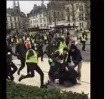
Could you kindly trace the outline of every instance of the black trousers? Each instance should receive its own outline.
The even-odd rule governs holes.
[[[43,61],[43,52],[39,55],[41,55],[41,61]]]
[[[8,62],[10,63],[7,63],[7,75],[6,73],[7,79],[9,76],[11,80],[14,78],[13,75],[17,70],[17,66],[12,62]],[[12,69],[13,69],[13,70],[12,71]]]
[[[19,68],[18,73],[20,76],[20,72],[25,66],[25,59],[24,58],[20,58],[21,64],[20,68]],[[28,71],[27,70],[27,72],[28,72]]]
[[[60,71],[59,78],[59,83],[62,84],[65,82],[63,81],[68,81],[72,83],[73,85],[76,84],[77,84],[77,80],[76,80],[78,76],[78,73],[72,68],[70,68],[69,71],[64,70]]]
[[[86,42],[87,41],[82,41],[82,46],[83,44],[82,49],[83,50],[85,50]]]
[[[36,63],[25,63],[27,64],[27,68],[29,72],[26,76],[23,77],[23,79],[27,78],[34,77],[35,74],[34,73],[35,70],[38,74],[39,72],[40,77],[41,87],[44,83],[44,74],[42,70],[40,68]]]

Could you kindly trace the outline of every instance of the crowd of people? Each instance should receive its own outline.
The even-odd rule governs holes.
[[[26,65],[27,67],[27,74],[25,75],[21,75],[18,81],[20,81],[27,78],[31,78],[35,76],[34,71],[38,72],[40,76],[40,87],[42,88],[47,86],[48,84],[55,83],[56,79],[58,80],[59,84],[64,85],[72,86],[76,84],[80,84],[81,76],[81,71],[83,58],[82,57],[81,52],[78,48],[76,44],[76,41],[71,39],[70,37],[70,33],[68,32],[65,38],[62,34],[55,31],[46,32],[48,31],[44,31],[41,33],[35,33],[31,32],[27,33],[15,33],[14,35],[10,35],[6,37],[6,48],[7,66],[7,70],[6,79],[13,81],[14,80],[14,76],[13,76],[16,71],[19,76],[21,71]],[[40,57],[42,62],[44,62],[44,57],[43,59],[44,54],[46,54],[48,58],[48,62],[50,67],[48,74],[49,78],[48,82],[45,85],[44,82],[44,74],[40,67],[39,65],[38,67],[38,61]],[[83,46],[82,50],[85,51],[85,44],[87,39],[87,35],[84,34],[86,33],[82,33],[80,40],[83,45]],[[17,66],[13,62],[12,55],[16,57],[20,60],[21,64],[21,65],[18,70]],[[45,50],[43,50],[43,47],[46,46]],[[15,49],[15,51],[13,51],[13,46]],[[75,69],[77,66],[77,72]]]

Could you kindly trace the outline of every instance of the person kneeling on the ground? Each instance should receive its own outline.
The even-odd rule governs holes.
[[[57,79],[59,74],[59,72],[60,66],[59,68],[60,64],[60,58],[59,60],[60,52],[58,51],[56,51],[49,56],[49,61],[50,69],[48,74],[49,76],[49,84],[50,82],[55,83],[55,79]]]
[[[32,48],[28,49],[28,51],[26,53],[26,62],[27,68],[29,72],[27,75],[21,75],[21,77],[19,79],[20,82],[22,79],[34,77],[34,71],[36,70],[40,75],[41,87],[40,85],[41,88],[44,87],[44,74],[40,68],[37,63],[38,63],[38,57],[37,52],[33,49],[35,49],[33,45]]]
[[[63,49],[63,55],[62,53],[63,57],[63,63],[60,67],[59,76],[59,84],[61,84],[67,87],[73,86],[73,85],[77,84],[77,80],[76,80],[78,76],[78,74],[73,68],[69,67],[68,66],[67,60],[68,56],[68,49],[66,48]]]
[[[81,74],[82,62],[83,59],[80,51],[77,47],[76,45],[72,44],[68,54],[68,63],[74,63],[71,65],[75,65],[73,67],[74,69],[77,65],[78,67],[77,71],[78,73],[78,78],[79,82],[81,78]]]

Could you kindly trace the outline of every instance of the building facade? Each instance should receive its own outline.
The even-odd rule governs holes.
[[[48,23],[50,25],[57,25],[60,21],[64,21],[65,19],[64,11],[65,7],[65,5],[64,7],[65,3],[61,1],[55,1],[51,0],[47,5],[48,15],[47,13]]]
[[[48,27],[47,14],[47,10],[45,6],[43,5],[40,6],[34,5],[33,9],[31,11],[28,15],[29,21],[29,28],[37,28],[35,27],[43,28],[47,28]]]
[[[14,6],[13,8],[8,8],[7,11],[7,16],[6,14],[7,22],[7,29],[21,29],[25,28],[26,15],[22,12],[20,10],[19,3],[19,1],[17,6],[15,3],[15,1],[13,2]]]
[[[48,27],[47,16],[46,18],[46,13],[42,13],[44,12],[33,15],[29,17],[29,27],[32,28],[38,27],[43,28],[44,28]]]
[[[83,28],[88,29],[90,25],[90,23],[89,23],[90,21],[90,17],[89,19],[90,15],[89,10],[90,6],[89,5],[90,1],[89,0],[85,1],[81,0],[65,0],[59,1],[55,0],[57,1],[50,0],[50,1],[47,6],[48,10],[48,22],[50,26],[59,25],[69,25],[67,24],[78,26],[78,29],[85,29]]]
[[[87,28],[86,14],[85,9],[85,3],[82,1],[78,1],[80,0],[76,1],[78,0],[72,1],[72,0],[67,2],[69,3],[65,5],[65,21],[69,23],[71,25],[79,26],[78,27],[78,29],[82,29]]]

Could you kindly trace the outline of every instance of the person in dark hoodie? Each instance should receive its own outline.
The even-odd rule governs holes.
[[[73,63],[75,65],[72,67],[76,68],[74,67],[78,66],[77,73],[78,71],[78,80],[79,82],[81,78],[81,74],[82,62],[83,59],[80,51],[77,47],[76,45],[72,44],[68,54],[68,61],[67,59],[68,63]]]
[[[18,71],[17,74],[20,75],[20,71],[25,67],[25,56],[27,49],[25,45],[22,41],[22,39],[19,39],[19,42],[16,46],[15,53],[18,54],[18,60],[19,58],[21,62],[21,66]]]
[[[7,72],[6,77],[8,79],[13,81],[14,79],[14,78],[13,74],[17,71],[17,67],[16,66],[12,61],[12,55],[16,56],[16,54],[14,54],[11,48],[11,45],[10,47],[7,43],[6,46],[6,59],[7,57],[6,61],[7,65],[6,63],[7,69],[6,74]],[[12,69],[11,70],[11,68],[12,68]],[[9,79],[9,78],[10,78],[11,79]]]

